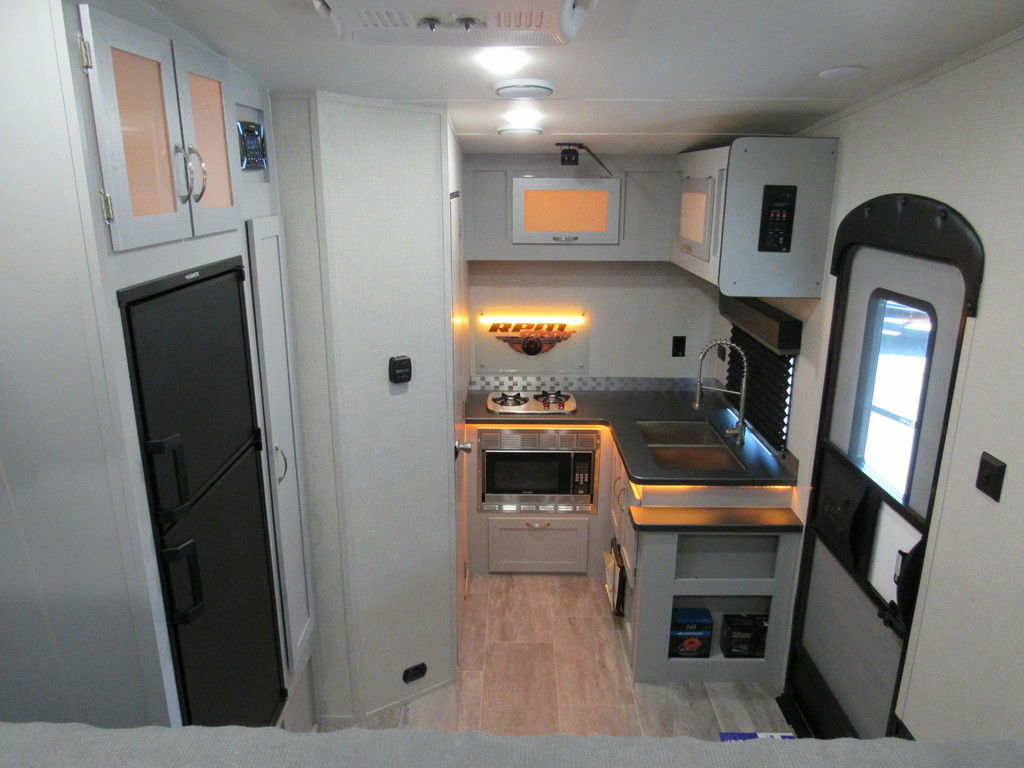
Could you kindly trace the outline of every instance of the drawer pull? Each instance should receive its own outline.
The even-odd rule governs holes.
[[[551,526],[551,522],[530,522],[525,522],[526,527],[535,528],[548,528]]]

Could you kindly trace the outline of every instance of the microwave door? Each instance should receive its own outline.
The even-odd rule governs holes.
[[[554,497],[565,496],[571,494],[572,468],[572,454],[567,452],[492,451],[486,452],[485,492],[487,496],[531,496]]]

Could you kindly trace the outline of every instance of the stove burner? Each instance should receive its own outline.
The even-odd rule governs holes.
[[[548,392],[543,390],[538,394],[534,395],[534,399],[539,402],[549,404],[553,404],[564,403],[569,399],[570,395],[562,393],[559,389],[553,392]]]
[[[508,394],[504,393],[498,393],[493,398],[494,403],[501,406],[517,406],[522,405],[528,402],[528,399],[519,393]]]

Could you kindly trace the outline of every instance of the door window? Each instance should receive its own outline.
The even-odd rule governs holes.
[[[858,388],[858,400],[850,451],[851,457],[880,482],[897,498],[905,501],[919,437],[921,416],[933,343],[934,310],[928,303],[876,290],[869,301],[861,379]]]

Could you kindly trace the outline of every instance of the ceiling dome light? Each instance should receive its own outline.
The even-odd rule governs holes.
[[[847,65],[826,69],[819,72],[818,76],[823,80],[836,82],[837,81],[845,81],[855,79],[864,75],[869,71],[868,67],[857,65]]]
[[[538,79],[522,78],[518,78],[499,81],[493,85],[497,96],[510,99],[541,98],[549,96],[554,92],[554,85],[550,81]]]
[[[538,135],[543,133],[543,128],[539,125],[523,126],[505,125],[497,129],[498,135],[510,135],[514,136],[531,135]]]
[[[540,112],[530,108],[518,108],[507,112],[504,117],[508,124],[514,126],[532,126],[538,124],[543,116]]]
[[[482,67],[495,74],[510,74],[519,70],[530,61],[530,56],[524,51],[518,48],[508,47],[493,47],[484,49],[476,56],[476,60]]]

